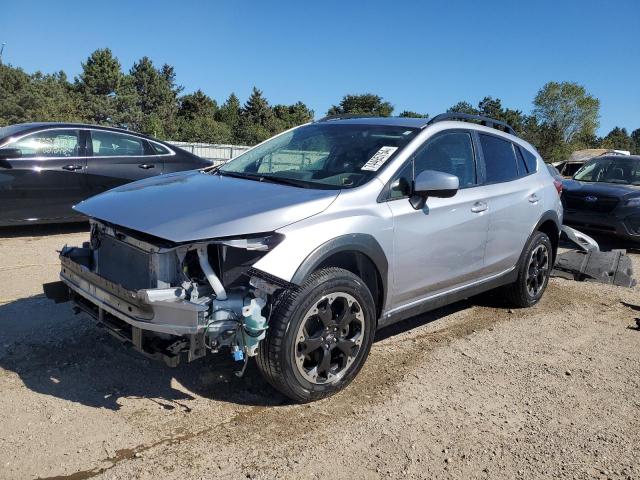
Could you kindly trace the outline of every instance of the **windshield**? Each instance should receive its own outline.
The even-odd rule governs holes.
[[[612,183],[634,185],[640,185],[640,159],[636,158],[622,157],[605,157],[590,160],[573,176],[574,180],[586,182],[593,182]]]
[[[339,124],[327,122],[305,125],[274,138],[238,157],[217,170],[219,174],[257,179],[263,181],[272,181],[310,188],[331,188],[335,189],[352,188],[363,184],[372,179],[384,165],[415,137],[420,130],[413,128],[383,125],[349,124]]]

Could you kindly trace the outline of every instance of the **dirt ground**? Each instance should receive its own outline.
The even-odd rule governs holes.
[[[528,310],[509,310],[496,298],[466,301],[382,330],[360,375],[345,392],[311,405],[292,405],[262,381],[253,363],[244,379],[233,376],[237,367],[225,354],[171,369],[148,360],[125,348],[83,315],[74,316],[68,304],[55,305],[42,296],[42,283],[58,280],[57,248],[86,240],[85,226],[22,231],[0,238],[0,479],[59,479],[312,478],[624,478],[640,478],[640,332],[631,328],[640,314],[640,290],[553,279],[540,305]],[[640,272],[640,254],[633,255],[636,272]]]

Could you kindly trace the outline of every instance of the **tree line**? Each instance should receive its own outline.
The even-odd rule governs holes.
[[[10,65],[0,65],[0,126],[31,121],[55,121],[82,122],[123,127],[165,139],[195,142],[243,144],[252,145],[286,129],[312,120],[315,114],[301,101],[291,105],[271,105],[260,90],[255,88],[243,105],[233,92],[221,104],[200,90],[183,95],[183,88],[177,84],[174,67],[167,64],[157,68],[148,57],[140,58],[126,73],[109,48],[95,50],[82,64],[81,73],[71,82],[63,71],[51,74],[37,72],[30,74]],[[587,148],[603,148],[627,150],[640,154],[640,128],[629,133],[625,128],[616,127],[603,137],[597,135],[600,102],[581,85],[571,82],[547,82],[533,99],[533,108],[530,114],[503,106],[500,99],[486,96],[476,106],[461,100],[447,111],[484,115],[510,124],[519,135],[534,145],[548,162],[566,159],[572,151]],[[395,106],[378,95],[366,93],[355,95],[345,95],[338,104],[329,108],[327,115],[353,114],[392,116]],[[398,116],[429,118],[429,114],[403,110]]]

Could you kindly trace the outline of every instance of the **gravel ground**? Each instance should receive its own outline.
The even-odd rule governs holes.
[[[347,391],[312,405],[292,405],[262,381],[253,364],[243,380],[232,375],[236,367],[227,356],[214,356],[172,370],[126,349],[86,317],[73,315],[68,304],[55,305],[42,296],[42,284],[57,280],[57,248],[87,240],[83,226],[0,233],[0,315],[0,478],[14,479],[53,478],[59,479],[312,478],[640,478],[640,333],[630,328],[640,313],[640,290],[553,279],[540,305],[528,310],[508,310],[497,297],[469,300],[382,330],[360,375]],[[640,271],[640,254],[632,254],[636,271]]]

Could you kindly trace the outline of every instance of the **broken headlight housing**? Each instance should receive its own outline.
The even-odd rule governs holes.
[[[250,236],[238,238],[233,238],[220,240],[220,244],[236,248],[244,249],[250,251],[269,251],[276,247],[280,243],[284,240],[284,235],[277,233],[270,233],[270,234],[258,236]]]

